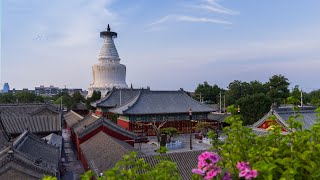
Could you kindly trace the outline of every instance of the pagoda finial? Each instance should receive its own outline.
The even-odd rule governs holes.
[[[108,23],[107,30],[109,33],[110,31],[110,27]]]

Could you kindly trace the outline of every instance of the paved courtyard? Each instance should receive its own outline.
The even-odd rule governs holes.
[[[150,155],[159,154],[155,151],[159,148],[156,136],[148,136],[149,142],[147,143],[142,143],[140,144],[141,148],[140,149],[139,144],[135,143],[135,148],[146,155]],[[181,134],[173,138],[173,140],[180,140],[182,144],[182,147],[178,149],[168,149],[167,153],[179,152],[190,151],[190,134]],[[195,134],[192,134],[192,150],[208,150],[213,146],[206,144],[202,143],[201,140],[197,139],[195,139]]]

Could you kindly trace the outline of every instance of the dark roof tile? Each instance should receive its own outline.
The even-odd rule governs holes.
[[[178,91],[159,91],[141,90],[139,96],[133,99],[125,105],[118,108],[111,109],[110,111],[114,113],[121,114],[135,115],[142,114],[157,114],[180,113],[188,113],[190,108],[192,109],[192,112],[196,113],[211,112],[216,110],[211,108],[193,99],[189,96],[182,90]]]
[[[133,147],[126,143],[117,139],[113,138],[105,133],[103,132],[99,132],[94,136],[89,139],[80,145],[81,150],[83,153],[86,159],[91,170],[92,170],[97,174],[99,174],[115,166],[115,165],[118,161],[122,160],[123,156],[127,154],[132,151],[136,151]]]

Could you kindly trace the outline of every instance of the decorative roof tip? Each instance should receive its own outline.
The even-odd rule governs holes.
[[[111,29],[110,28],[110,27],[108,23],[107,30],[109,33]]]

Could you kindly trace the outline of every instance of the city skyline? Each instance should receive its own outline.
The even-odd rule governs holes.
[[[292,86],[299,85],[307,91],[320,88],[315,82],[320,74],[318,70],[320,66],[320,31],[318,6],[320,2],[314,0],[306,2],[291,1],[287,0],[279,2],[274,0],[256,3],[252,0],[247,0],[239,2],[227,0],[187,1],[171,1],[151,2],[142,0],[133,2],[129,1],[111,1],[107,0],[87,1],[67,1],[62,4],[57,1],[42,1],[32,0],[27,2],[14,0],[2,2],[1,35],[1,88],[4,82],[9,82],[10,86],[18,89],[27,88],[33,88],[40,85],[78,88],[87,89],[92,81],[92,65],[98,61],[98,53],[103,41],[99,37],[99,32],[105,30],[109,23],[112,30],[118,32],[118,37],[115,41],[121,61],[127,68],[127,85],[132,84],[136,88],[149,86],[153,89],[177,89],[194,90],[198,84],[207,81],[211,84],[217,84],[225,89],[232,80],[250,81],[255,80],[266,82],[273,74],[284,74],[290,81]]]

